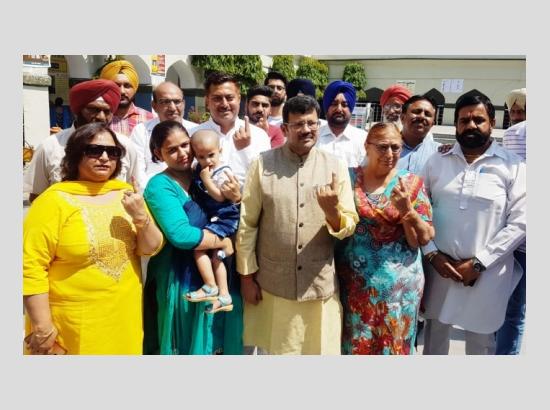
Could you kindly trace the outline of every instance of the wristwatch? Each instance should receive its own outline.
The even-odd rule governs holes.
[[[483,264],[477,257],[473,257],[472,259],[474,272],[475,271],[479,273],[480,273],[487,269],[486,268]]]

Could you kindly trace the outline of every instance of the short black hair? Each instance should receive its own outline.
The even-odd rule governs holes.
[[[286,89],[287,83],[288,83],[286,78],[282,73],[275,71],[270,71],[269,74],[268,72],[264,81],[264,85],[268,85],[269,81],[269,80],[274,79],[281,80],[284,84]]]
[[[234,76],[230,74],[222,72],[216,71],[209,73],[204,83],[204,90],[208,96],[210,85],[220,85],[225,83],[230,82],[234,83],[240,93],[240,85],[238,79]]]
[[[455,104],[454,119],[454,123],[456,126],[458,119],[459,111],[464,107],[474,105],[483,104],[488,114],[490,120],[493,121],[495,118],[495,110],[494,106],[491,101],[487,96],[480,92],[477,94],[473,94],[469,93],[464,94],[458,98]]]
[[[308,113],[313,110],[315,110],[319,118],[320,112],[320,107],[317,101],[313,97],[306,95],[301,95],[290,98],[283,107],[283,122],[288,123],[290,113],[295,114],[304,114]]]
[[[122,152],[121,157],[117,159],[115,170],[109,179],[114,179],[121,172],[121,161],[126,152],[125,148],[119,141],[116,136],[115,132],[110,129],[106,124],[99,122],[93,122],[79,127],[72,133],[67,141],[65,148],[65,155],[61,162],[61,171],[62,181],[75,181],[79,179],[79,166],[84,154],[85,147],[93,140],[96,135],[105,132],[109,133],[112,137],[116,146],[120,148]]]
[[[261,95],[271,99],[273,93],[272,89],[265,85],[263,86],[259,85],[251,88],[249,90],[247,94],[247,100],[249,100],[255,96],[257,95]]]
[[[427,101],[431,104],[435,111],[437,111],[437,105],[434,99],[431,97],[424,95],[413,95],[407,100],[405,102],[402,107],[402,113],[406,113],[408,109],[409,106],[414,102],[423,100]]]

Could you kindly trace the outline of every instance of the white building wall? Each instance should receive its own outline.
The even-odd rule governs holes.
[[[526,61],[519,59],[494,59],[386,59],[384,60],[359,60],[365,67],[367,76],[367,88],[377,87],[383,90],[398,80],[415,80],[415,94],[422,94],[434,88],[441,92],[445,97],[446,103],[454,103],[461,94],[475,88],[487,95],[495,106],[503,106],[505,96],[510,90],[526,86]],[[444,79],[464,79],[463,93],[450,93],[442,91],[441,84]],[[338,61],[331,60],[325,61],[329,67],[329,77],[330,81],[342,78],[344,67],[348,61]],[[445,109],[443,123],[450,126],[453,122],[454,109]],[[496,124],[502,124],[503,111],[497,111]]]

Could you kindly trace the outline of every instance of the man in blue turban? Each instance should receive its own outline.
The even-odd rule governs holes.
[[[326,114],[327,124],[320,128],[317,144],[318,148],[322,149],[335,155],[340,158],[346,163],[348,167],[357,167],[362,163],[365,157],[365,142],[367,133],[362,129],[350,125],[351,116],[356,103],[356,92],[354,86],[350,83],[338,80],[329,84],[326,88],[323,97],[323,107]]]

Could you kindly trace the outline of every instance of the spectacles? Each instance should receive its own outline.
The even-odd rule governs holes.
[[[306,121],[294,123],[285,123],[290,128],[295,131],[301,130],[303,128],[307,125],[307,126],[310,130],[315,131],[319,128],[320,124],[319,120],[315,121],[311,121],[305,122]]]
[[[268,85],[269,88],[273,90],[276,90],[281,91],[285,89],[285,86],[277,85]]]
[[[398,144],[377,144],[369,142],[367,142],[367,144],[374,145],[377,150],[380,154],[385,154],[389,148],[390,149],[393,154],[399,153],[402,149],[402,146]]]
[[[122,156],[122,149],[117,146],[109,146],[93,144],[87,144],[84,149],[84,155],[88,157],[97,159],[101,157],[105,151],[111,160],[118,159]]]
[[[402,109],[402,105],[393,103],[394,104],[387,104],[382,107],[386,110],[388,110],[401,111]]]
[[[168,106],[172,103],[177,106],[183,103],[183,100],[181,99],[159,99],[158,102],[161,106]]]

